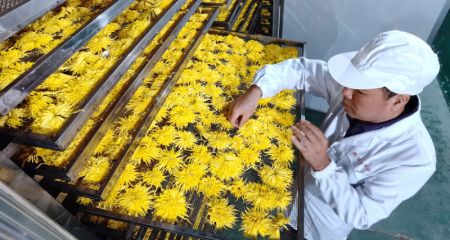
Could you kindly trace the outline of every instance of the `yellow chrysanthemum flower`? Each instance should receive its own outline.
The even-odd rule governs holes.
[[[196,145],[192,148],[192,152],[189,157],[188,157],[191,162],[195,164],[208,164],[213,157],[212,156],[207,147],[208,146],[200,145]]]
[[[154,195],[150,192],[149,188],[141,184],[137,184],[132,187],[126,189],[125,192],[118,196],[118,206],[126,212],[127,214],[135,216],[145,216],[151,205]]]
[[[271,167],[266,165],[266,166],[261,167],[258,172],[259,172],[259,175],[264,183],[274,188],[281,189],[287,189],[290,185],[292,182],[293,178],[293,174],[291,169],[284,167],[280,165],[274,165]]]
[[[186,199],[183,193],[177,189],[167,189],[162,191],[160,195],[155,198],[154,203],[154,216],[161,218],[161,219],[170,223],[174,223],[180,220],[186,219],[187,217],[188,203],[187,205]]]
[[[256,238],[259,234],[261,236],[265,236],[270,233],[272,223],[271,220],[266,212],[258,210],[254,208],[250,209],[243,213],[242,218],[242,228],[244,232],[244,234],[252,238]]]
[[[228,206],[228,201],[225,199],[215,199],[208,203],[208,209],[207,213],[209,222],[213,225],[218,229],[227,228],[232,228],[236,219],[236,215],[235,217],[236,212],[233,206],[229,205]]]
[[[174,150],[164,150],[161,152],[161,156],[157,163],[155,167],[156,167],[164,171],[166,171],[170,173],[183,167],[184,163],[181,153]]]
[[[201,182],[202,178],[206,173],[207,166],[206,165],[194,164],[188,164],[185,168],[179,171],[174,174],[175,178],[175,184],[180,187],[183,191],[188,191],[193,189],[197,189]]]
[[[231,153],[220,153],[222,154],[217,154],[217,156],[211,160],[210,165],[210,169],[211,173],[215,175],[218,179],[224,180],[228,180],[239,177],[243,171],[243,165],[242,161],[233,154]]]
[[[271,158],[273,161],[283,165],[288,166],[294,161],[294,152],[292,148],[288,146],[282,145],[278,146],[274,146],[270,147],[267,153]]]
[[[199,186],[199,191],[203,193],[207,197],[218,197],[224,190],[225,192],[226,187],[224,183],[215,177],[211,176],[207,177],[204,177],[201,182]]]
[[[158,168],[154,168],[150,171],[148,171],[141,173],[141,178],[144,182],[153,186],[156,188],[159,188],[166,178],[166,177],[163,172],[159,169]]]
[[[196,143],[197,140],[195,135],[193,133],[185,131],[177,131],[176,134],[175,144],[182,149],[188,148],[192,148]]]
[[[89,159],[89,160],[87,164],[81,171],[79,175],[81,177],[83,177],[83,181],[85,181],[89,183],[99,183],[105,177],[109,170],[111,166],[111,165],[108,158],[104,157],[96,157]]]
[[[138,175],[138,173],[136,167],[132,164],[127,164],[125,168],[121,174],[116,184],[119,185],[128,185],[132,182],[137,179]]]

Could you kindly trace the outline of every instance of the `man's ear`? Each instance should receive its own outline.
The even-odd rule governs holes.
[[[409,95],[399,94],[392,97],[393,103],[394,108],[398,109],[399,108],[403,108],[409,101],[410,97]]]

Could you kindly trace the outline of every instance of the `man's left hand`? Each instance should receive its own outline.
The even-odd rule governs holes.
[[[328,141],[327,139],[320,129],[309,122],[302,119],[300,122],[296,124],[292,127],[294,135],[292,137],[292,141],[295,146],[299,149],[302,154],[304,158],[311,166],[315,171],[319,171],[325,168],[330,162],[327,152],[328,146]]]

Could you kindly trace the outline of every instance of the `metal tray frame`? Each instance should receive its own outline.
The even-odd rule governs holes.
[[[178,225],[171,224],[154,221],[145,218],[137,217],[116,213],[109,211],[101,209],[83,206],[82,206],[77,210],[83,213],[95,216],[105,217],[111,219],[124,222],[138,225],[154,229],[163,230],[161,231],[175,234],[179,234],[183,236],[190,237],[194,237],[195,239],[218,240],[226,240],[226,238],[217,234],[205,231],[199,230],[195,230],[191,228],[178,226]],[[157,237],[154,235],[154,238],[150,237],[151,240]],[[168,239],[173,239],[172,237]]]
[[[79,206],[77,210],[79,213],[86,214],[90,216],[98,216],[116,220],[132,224],[129,228],[133,228],[137,225],[142,227],[138,232],[138,239],[144,239],[146,228],[156,229],[157,231],[151,235],[149,239],[160,239],[161,234],[170,239],[183,239],[183,237],[193,237],[196,239],[227,239],[222,235],[217,233],[213,233],[210,225],[206,224],[204,230],[195,230],[188,226],[183,222],[176,225],[157,222],[152,220],[147,217],[132,217],[128,215],[120,214],[110,211],[87,206]],[[299,56],[304,55],[304,42],[298,42],[260,35],[253,35],[242,33],[214,29],[210,29],[208,33],[225,36],[226,35],[235,35],[247,40],[255,40],[267,44],[276,44],[284,46],[295,47],[299,48]],[[298,154],[298,174],[296,178],[296,184],[293,184],[293,194],[298,190],[300,196],[304,196],[304,185],[303,178],[304,170],[305,163],[300,154]],[[297,91],[295,96],[297,101],[296,106],[297,107],[296,120],[304,119],[305,111],[304,90]],[[299,214],[298,212],[297,239],[303,239],[304,205],[304,198],[299,198],[298,204]],[[191,199],[190,201],[197,201],[201,202],[203,198],[200,195],[196,200],[192,193],[187,193],[191,195],[186,199]],[[189,215],[191,223],[193,217],[197,217],[198,211]],[[100,228],[99,231],[107,234],[107,230]],[[71,202],[69,204],[75,204],[77,203]],[[199,209],[190,209],[193,211]],[[165,235],[169,232],[169,236]]]
[[[259,20],[262,7],[262,3],[260,0],[256,0],[256,2],[255,4],[257,5],[255,10],[253,14],[253,16],[248,16],[252,18],[250,21],[249,26],[248,24],[247,29],[244,29],[244,31],[249,32],[247,33],[253,34],[255,33],[255,29],[257,25],[258,20]]]
[[[184,57],[178,62],[173,71],[170,78],[165,82],[161,90],[155,98],[155,101],[150,104],[149,110],[140,121],[136,130],[133,134],[132,141],[126,145],[124,149],[109,171],[100,185],[98,190],[91,189],[81,186],[77,183],[73,184],[65,182],[51,180],[47,178],[42,181],[46,184],[58,188],[63,192],[73,193],[77,195],[91,198],[97,200],[102,199],[109,194],[115,184],[120,176],[128,161],[138,146],[142,138],[153,121],[154,118],[163,104],[176,81],[179,77],[205,35],[218,14],[218,8],[212,8],[208,9],[202,9],[202,13],[210,11],[211,16],[200,31],[196,35],[192,44],[186,51]]]
[[[4,89],[0,91],[0,115],[5,115],[25,99],[25,97],[57,69],[99,31],[114,19],[127,7],[135,0],[120,0],[122,1],[117,1],[99,13],[83,26],[79,29],[70,37],[64,41],[46,55],[38,59],[31,68],[22,74]]]
[[[1,42],[13,35],[44,14],[52,10],[65,2],[67,0],[30,0],[26,2],[21,4],[17,7],[12,10],[8,10],[8,12],[1,15],[0,18],[0,42]]]
[[[208,33],[222,35],[233,35],[249,40],[254,40],[268,44],[270,43],[275,44],[289,46],[293,47],[297,47],[299,51],[299,57],[304,56],[305,52],[304,48],[305,42],[299,42],[293,41],[272,37],[260,35],[253,35],[244,33],[221,30],[215,29],[211,29]],[[304,239],[304,197],[299,197],[297,207],[298,211],[297,218],[297,239]],[[305,90],[301,90],[296,92],[296,102],[297,109],[301,110],[297,113],[296,120],[305,119]],[[304,181],[303,177],[297,177],[293,190],[294,193],[298,191],[299,196],[304,196]],[[300,176],[304,176],[305,170],[305,162],[302,155],[299,153],[297,169]]]
[[[188,8],[192,9],[184,15],[172,28],[168,30],[165,36],[161,39],[162,41],[147,55],[146,64],[138,69],[130,80],[130,83],[127,89],[122,91],[121,97],[115,100],[102,115],[102,121],[98,123],[85,138],[83,146],[78,146],[74,157],[63,167],[56,167],[43,164],[27,164],[27,167],[32,169],[34,173],[45,177],[62,179],[68,181],[76,181],[76,177],[86,161],[88,156],[91,154],[110,126],[145,78],[153,68],[164,52],[170,45],[184,24],[193,13],[200,3],[197,1],[191,4]]]
[[[272,36],[272,18],[271,16],[267,17],[262,15],[261,12],[264,9],[270,9],[270,6],[267,6],[263,5],[260,12],[259,13],[259,17],[254,30],[253,34],[259,34],[268,36]],[[269,29],[269,33],[263,33],[262,30],[263,27],[265,27]],[[263,24],[263,20],[267,20],[270,22],[268,23]]]
[[[213,27],[222,27],[228,30],[232,29],[231,28],[234,24],[237,19],[237,17],[242,9],[244,1],[245,0],[237,0],[234,5],[231,12],[224,21],[216,21],[213,23]]]
[[[242,29],[247,19],[251,17],[249,15],[251,11],[255,5],[256,3],[257,5],[258,0],[245,0],[247,1],[251,1],[249,8],[244,13],[246,16],[242,22],[238,23],[237,22],[238,26],[237,29],[234,31],[241,32],[244,30]],[[238,20],[239,16],[239,14],[236,18],[236,22]],[[241,7],[244,8],[244,6]],[[242,11],[241,12],[242,14]],[[256,14],[256,11],[255,12]]]
[[[154,21],[134,42],[132,46],[114,65],[98,84],[91,91],[87,97],[77,106],[80,110],[70,116],[59,131],[53,136],[44,135],[25,130],[14,130],[7,128],[0,128],[0,134],[13,137],[13,142],[57,150],[64,150],[76,136],[79,130],[110,90],[120,79],[126,71],[136,59],[139,54],[144,50],[144,48],[152,39],[164,26],[181,7],[186,0],[177,0],[154,20]]]
[[[305,55],[304,46],[306,42],[293,41],[284,39],[267,36],[260,35],[256,35],[244,33],[219,29],[211,28],[208,33],[213,34],[225,36],[228,35],[233,35],[248,40],[253,40],[261,42],[265,44],[274,44],[286,46],[294,47],[298,48],[299,52],[299,56],[303,56]]]

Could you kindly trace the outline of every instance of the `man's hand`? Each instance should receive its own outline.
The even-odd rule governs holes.
[[[229,111],[228,120],[234,127],[241,127],[252,115],[256,109],[258,101],[262,97],[262,92],[260,88],[254,85],[253,85],[242,95],[237,98],[232,104]]]
[[[328,141],[327,139],[320,129],[309,122],[304,120],[300,121],[302,122],[296,124],[292,127],[294,135],[292,137],[292,141],[295,146],[300,150],[304,158],[311,166],[315,171],[319,171],[325,168],[330,162],[327,152],[328,146]]]

